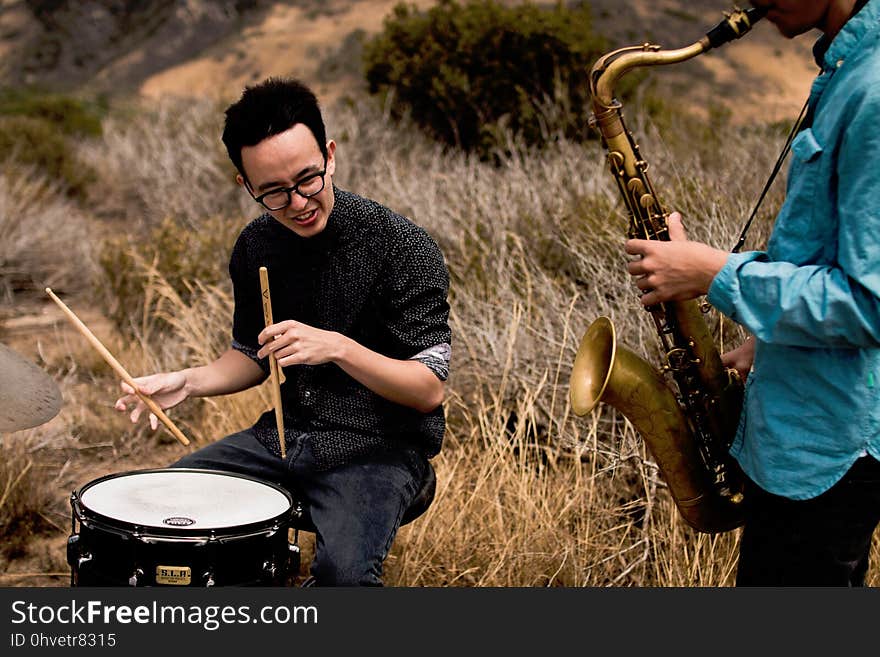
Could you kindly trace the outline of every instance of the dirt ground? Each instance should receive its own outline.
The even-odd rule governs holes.
[[[326,13],[309,12],[308,8],[280,3],[273,6],[261,24],[247,28],[225,47],[216,47],[201,55],[148,78],[139,89],[142,95],[153,98],[169,95],[234,97],[245,85],[273,75],[296,75],[312,82],[317,93],[325,105],[331,104],[358,80],[345,76],[335,79],[323,79],[319,72],[322,61],[333,55],[349,35],[359,29],[372,34],[380,30],[383,20],[397,2],[393,0],[359,0],[355,2],[329,2]],[[431,6],[432,2],[420,1],[409,3],[422,7]]]

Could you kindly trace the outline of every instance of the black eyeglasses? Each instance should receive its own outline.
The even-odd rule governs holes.
[[[308,199],[318,194],[324,189],[326,168],[304,178],[294,185],[290,187],[273,189],[259,196],[254,197],[254,200],[270,211],[282,210],[290,205],[292,201],[292,194],[295,193],[304,198]]]

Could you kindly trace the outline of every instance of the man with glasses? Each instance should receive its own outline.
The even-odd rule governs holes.
[[[442,403],[451,350],[447,300],[448,274],[440,248],[422,228],[379,204],[334,186],[336,143],[327,139],[318,101],[308,88],[294,80],[273,78],[249,88],[227,109],[223,141],[238,172],[237,182],[267,211],[244,228],[233,249],[229,266],[235,300],[231,347],[211,364],[138,378],[138,389],[167,409],[188,398],[229,394],[260,384],[270,374],[269,358],[275,358],[285,380],[281,387],[285,440],[284,459],[273,409],[264,413],[252,427],[226,437],[179,460],[174,466],[233,471],[280,483],[302,501],[316,529],[316,551],[310,574],[318,585],[381,585],[382,566],[402,518],[430,467],[428,459],[439,452],[445,428]],[[265,328],[259,274],[260,266],[268,269],[275,323]],[[124,412],[133,404],[133,423],[147,410],[124,382],[115,407]]]

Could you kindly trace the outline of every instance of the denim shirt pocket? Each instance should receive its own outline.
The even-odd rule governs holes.
[[[791,145],[791,150],[799,160],[806,162],[811,161],[823,152],[823,148],[816,138],[815,134],[811,128],[805,128],[796,136]]]
[[[771,242],[775,258],[798,262],[811,260],[821,253],[824,240],[820,236],[821,231],[816,229],[815,223],[824,213],[816,211],[818,205],[816,195],[821,192],[820,185],[824,149],[812,129],[808,128],[800,132],[791,144],[792,159],[789,171],[785,203],[778,217]]]
[[[794,197],[807,201],[811,200],[814,194],[818,176],[819,162],[823,149],[812,129],[808,128],[800,132],[792,142],[791,149],[793,155],[789,178],[789,187],[787,191],[787,196]]]

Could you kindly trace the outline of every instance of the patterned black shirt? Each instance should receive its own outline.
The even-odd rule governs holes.
[[[229,268],[234,291],[233,347],[254,359],[268,375],[268,359],[257,359],[257,336],[264,327],[258,268],[267,266],[274,322],[293,319],[320,329],[338,332],[389,358],[420,360],[444,381],[447,377],[451,334],[448,324],[448,271],[441,251],[425,230],[378,203],[334,187],[335,204],[322,233],[304,239],[266,214],[247,224],[233,248]],[[332,363],[315,366],[299,365],[282,368],[286,381],[281,387],[286,440],[300,433],[310,432],[319,468],[330,468],[381,449],[415,447],[429,457],[440,451],[446,421],[442,406],[427,414],[386,400],[368,389]],[[254,426],[257,437],[271,451],[280,456],[274,410],[263,413]]]

